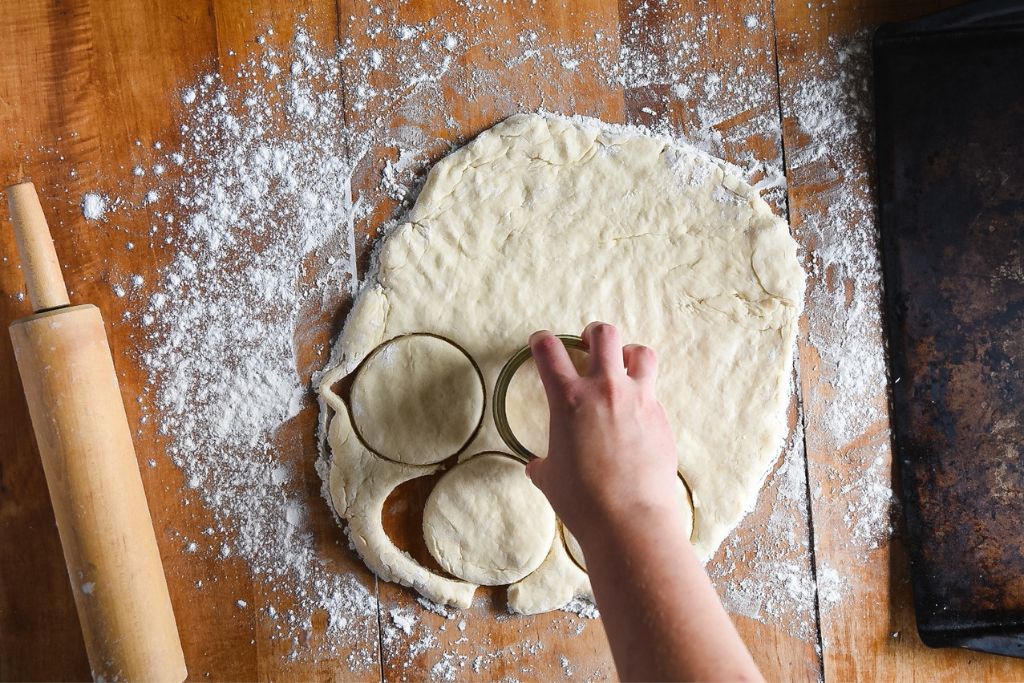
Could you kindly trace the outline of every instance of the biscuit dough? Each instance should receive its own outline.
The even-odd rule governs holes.
[[[354,433],[348,413],[340,399],[333,393],[327,397],[333,411],[328,437],[334,463],[345,463],[344,467],[331,465],[328,477],[329,496],[334,510],[347,521],[349,537],[353,546],[370,569],[382,579],[410,586],[429,599],[438,603],[469,607],[477,585],[442,576],[428,570],[394,545],[383,529],[381,518],[384,504],[393,490],[406,481],[433,473],[438,466],[411,466],[382,459],[365,448]]]
[[[485,453],[464,462],[444,475],[430,494],[424,508],[423,533],[429,552],[448,573],[465,580],[483,585],[504,585],[519,581],[538,567],[551,549],[556,529],[555,514],[545,497],[526,477],[523,464],[505,455]]]
[[[459,452],[467,443],[480,423],[484,404],[483,386],[473,362],[452,343],[428,335],[416,334],[400,337],[380,347],[367,359],[354,379],[351,396],[351,409],[357,433],[372,451],[388,459],[409,464],[433,464]]]
[[[786,435],[793,348],[805,280],[788,227],[731,165],[676,141],[586,119],[516,114],[434,165],[406,222],[389,234],[380,247],[376,273],[359,292],[320,389],[331,424],[330,484],[335,511],[348,520],[355,547],[367,564],[384,578],[411,585],[433,601],[467,605],[475,585],[426,570],[392,545],[380,525],[382,499],[399,481],[436,469],[404,455],[389,463],[354,443],[344,404],[332,387],[384,341],[413,332],[429,332],[453,340],[469,353],[481,369],[488,400],[501,365],[539,328],[578,334],[591,319],[618,325],[623,341],[651,345],[659,354],[658,394],[676,435],[679,471],[690,486],[694,511],[693,543],[699,556],[707,559],[755,502],[759,488]],[[542,565],[509,588],[509,607],[526,613],[553,609],[590,590],[584,573],[570,558],[557,534]],[[505,449],[487,409],[482,426],[461,456]],[[530,563],[519,559],[520,574]]]

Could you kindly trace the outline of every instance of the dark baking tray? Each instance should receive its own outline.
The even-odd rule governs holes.
[[[917,625],[922,641],[933,647],[956,646],[1024,658],[1024,188],[1024,2],[977,2],[915,21],[881,26],[874,37],[877,178],[890,357],[893,440],[903,497]]]

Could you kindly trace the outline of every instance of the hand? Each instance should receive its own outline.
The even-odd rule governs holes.
[[[527,472],[580,543],[587,561],[587,570],[621,680],[764,680],[728,617],[683,530],[675,496],[677,457],[670,427],[654,393],[656,362],[652,350],[636,345],[622,347],[615,327],[602,323],[590,323],[582,334],[591,354],[587,374],[580,376],[560,340],[543,330],[531,336],[530,342],[552,414],[548,458],[530,461]]]
[[[675,487],[677,460],[674,439],[664,411],[655,396],[657,362],[653,350],[641,345],[622,346],[617,329],[608,323],[592,322],[581,335],[589,350],[589,365],[585,375],[579,375],[561,341],[547,331],[539,331],[530,336],[530,345],[546,393],[550,412],[550,440],[547,458],[531,461],[526,470],[533,482],[543,491],[561,519],[585,549],[591,538],[612,523],[627,519],[644,519],[651,513],[675,514],[677,506]]]

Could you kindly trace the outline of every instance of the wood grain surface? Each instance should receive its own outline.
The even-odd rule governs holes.
[[[149,2],[8,0],[0,27],[0,184],[28,175],[39,189],[74,303],[94,302],[103,313],[141,463],[166,449],[167,437],[139,419],[148,376],[109,284],[112,276],[135,272],[154,282],[172,254],[142,243],[131,253],[124,249],[125,233],[90,229],[78,205],[83,194],[130,169],[136,140],[174,145],[181,139],[171,102],[199,74],[217,69],[229,86],[238,81],[237,68],[256,49],[255,36],[273,27],[268,44],[286,50],[301,13],[307,31],[324,46],[346,41],[356,50],[369,50],[374,3],[316,0],[297,6],[285,0],[153,0]],[[752,157],[787,169],[788,187],[768,197],[788,217],[811,265],[817,243],[811,219],[825,211],[830,191],[864,192],[864,187],[815,164],[794,168],[792,161],[810,141],[798,122],[799,86],[823,70],[822,55],[880,22],[920,15],[950,3],[943,0],[892,3],[887,0],[744,0],[496,2],[485,23],[460,21],[466,6],[457,0],[375,2],[399,25],[433,21],[426,30],[435,39],[456,23],[468,47],[457,57],[464,68],[485,70],[495,86],[469,100],[452,79],[439,81],[444,109],[345,110],[346,124],[370,118],[389,129],[411,122],[435,138],[430,161],[512,113],[541,108],[645,125],[667,122],[684,135],[706,130],[699,93],[669,98],[666,86],[632,81],[611,87],[585,70],[555,80],[539,59],[506,65],[495,54],[532,29],[548,39],[587,43],[600,33],[608,50],[641,53],[669,68],[744,74],[744,81],[760,83],[756,98],[713,126],[729,159],[745,166]],[[736,614],[737,624],[763,671],[770,680],[1024,680],[1022,662],[959,651],[926,649],[916,637],[903,544],[898,533],[866,554],[851,556],[844,498],[832,494],[837,483],[861,477],[863,460],[838,456],[862,450],[878,454],[887,476],[891,467],[885,387],[871,396],[880,418],[841,444],[825,424],[837,369],[825,362],[806,318],[799,343],[798,392],[789,413],[799,455],[806,447],[809,505],[777,512],[780,478],[771,475],[757,505],[714,561],[736,563],[740,575],[774,514],[785,514],[799,552],[790,563],[820,581],[821,567],[842,567],[847,581],[840,601],[825,608],[811,586],[808,633]],[[307,641],[295,644],[271,638],[274,627],[260,607],[283,599],[273,586],[252,577],[244,558],[206,558],[181,552],[180,535],[199,535],[214,519],[174,466],[141,467],[192,680],[417,680],[429,678],[438,651],[410,653],[410,636],[381,632],[390,610],[417,606],[413,592],[375,579],[351,551],[320,495],[320,481],[314,469],[316,405],[308,398],[301,413],[274,440],[297,474],[294,493],[306,501],[308,530],[332,571],[351,573],[378,597],[378,616],[353,621],[356,644],[314,659],[291,654],[325,640],[326,614],[314,617]],[[0,678],[6,680],[87,679],[89,670],[50,504],[9,339],[0,334]],[[572,622],[561,612],[531,617],[507,616],[502,589],[494,589],[463,613],[465,629],[423,610],[417,614],[454,658],[487,658],[484,666],[458,668],[458,680],[550,680],[564,677],[568,660],[577,679],[615,678],[600,621]],[[418,516],[431,482],[425,478],[402,486],[385,505],[385,527],[401,548],[423,557]],[[350,303],[341,292],[333,294],[336,312],[311,317],[298,328],[300,374],[306,378],[324,362],[318,352],[336,336]],[[30,313],[5,211],[0,236],[0,318],[10,321]],[[677,48],[657,40],[661,27],[703,21],[715,25],[685,64],[670,65]],[[384,198],[358,223],[360,272],[364,272],[380,224],[402,210],[401,203]],[[364,151],[352,192],[373,192],[391,152],[384,144]],[[865,135],[855,162],[870,175],[872,141]],[[394,86],[400,78],[386,66],[373,75],[375,88]],[[346,662],[353,656],[380,663],[353,675]],[[124,232],[143,235],[149,226],[142,219]],[[345,101],[356,101],[354,81],[346,81]],[[397,39],[378,34],[373,45]],[[238,598],[254,609],[235,609]]]

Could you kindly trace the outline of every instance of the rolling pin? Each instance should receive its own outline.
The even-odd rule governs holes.
[[[71,306],[53,243],[35,188],[29,181],[6,188],[16,241],[34,314],[10,324],[11,337],[54,512],[93,675],[97,680],[183,681],[187,673],[157,543],[101,314],[93,304]]]

